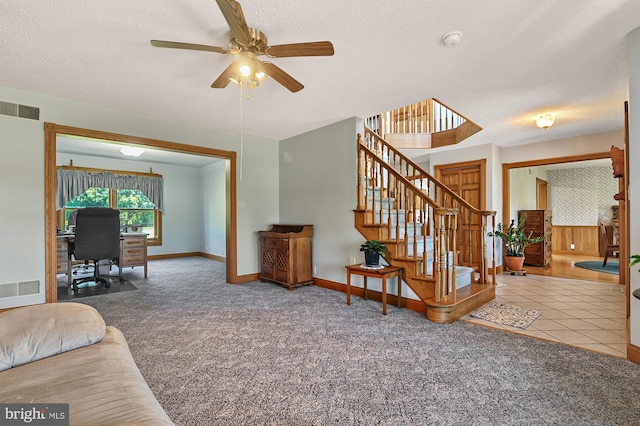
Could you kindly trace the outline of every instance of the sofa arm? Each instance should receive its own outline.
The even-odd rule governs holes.
[[[0,313],[0,371],[82,347],[98,342],[105,336],[106,328],[104,320],[94,307],[77,303],[53,303],[23,307]]]

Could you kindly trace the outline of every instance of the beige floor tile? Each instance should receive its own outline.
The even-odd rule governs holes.
[[[626,332],[626,324],[624,321],[605,318],[585,318],[584,321],[594,325],[601,329],[613,331],[611,330],[622,330]]]
[[[520,334],[545,340],[557,342],[561,342],[559,340],[545,332],[546,331],[536,330],[532,330],[530,326],[530,328],[526,330],[523,330]]]
[[[531,324],[530,329],[542,331],[555,330],[569,330],[569,328],[559,323],[560,319],[553,320],[541,318],[540,317]]]
[[[607,354],[618,357],[626,358],[626,353],[619,351],[608,345],[602,344],[586,344],[579,346],[582,348],[593,351]]]
[[[618,335],[607,330],[599,330],[580,330],[580,333],[600,343],[609,344],[621,344],[626,343],[626,338]]]
[[[621,353],[622,354],[624,354],[624,356],[626,359],[627,345],[625,342],[624,344],[620,343],[618,344],[610,344],[606,345]]]
[[[574,318],[573,316],[564,311],[550,309],[548,310],[544,310],[541,315],[541,317],[548,319],[567,318]]]
[[[585,319],[588,318],[603,318],[602,314],[598,312],[598,310],[575,309],[567,309],[561,311],[570,315],[575,318]]]
[[[574,331],[570,330],[550,330],[545,332],[562,342],[569,344],[587,344],[604,343],[598,341],[579,332]]]
[[[567,329],[574,330],[599,330],[598,326],[577,318],[573,318],[569,319],[558,319],[554,320],[559,324],[566,327]]]

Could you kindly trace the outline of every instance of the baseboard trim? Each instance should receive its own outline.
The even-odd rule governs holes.
[[[162,254],[154,255],[148,255],[148,260],[159,260],[180,258],[191,257],[202,257],[217,261],[226,262],[226,258],[221,256],[214,255],[202,252],[185,252],[183,253]]]
[[[199,257],[201,256],[201,252],[186,252],[184,253],[161,254],[155,255],[148,255],[148,260],[158,260],[171,259],[189,257]]]
[[[640,347],[631,344],[627,344],[627,359],[637,364],[640,364]]]
[[[199,256],[213,260],[222,262],[226,262],[226,257],[210,254],[202,252],[200,252]]]
[[[259,279],[259,273],[255,273],[251,274],[241,275],[237,276],[237,281],[229,284],[239,284],[251,282],[260,280]]]
[[[425,315],[426,317],[426,304],[419,300],[412,299],[401,297],[400,306]],[[314,285],[331,290],[341,292],[346,294],[347,290],[346,284],[336,282],[319,278],[314,278]],[[382,293],[374,290],[369,289],[367,295],[369,300],[373,300],[382,303]],[[362,297],[364,296],[364,288],[353,286],[351,288],[351,293],[353,296]],[[390,305],[397,306],[397,301],[398,299],[396,295],[388,294],[387,297],[387,304]]]

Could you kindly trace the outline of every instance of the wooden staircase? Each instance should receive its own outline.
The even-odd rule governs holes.
[[[437,323],[450,323],[494,298],[496,278],[495,239],[491,236],[492,262],[488,262],[488,222],[490,217],[492,230],[495,226],[495,212],[478,210],[418,166],[366,126],[364,138],[358,133],[358,203],[355,211],[355,226],[367,240],[376,239],[384,242],[387,248],[384,258],[391,265],[404,268],[403,279],[409,287],[426,305],[426,318]]]

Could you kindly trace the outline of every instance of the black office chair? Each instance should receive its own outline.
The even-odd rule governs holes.
[[[95,265],[89,263],[89,260],[84,260],[84,263],[77,265],[72,265],[72,274],[77,276],[78,272],[87,273],[91,267],[94,267]],[[76,219],[78,210],[74,210],[69,214],[68,221],[67,230],[72,233],[74,233],[76,223]],[[68,241],[68,245],[69,255],[72,255],[75,247],[75,241],[72,236]]]
[[[120,245],[120,228],[119,211],[108,208],[86,208],[78,210],[75,228],[75,238],[73,254],[76,259],[93,261],[95,266],[93,276],[73,280],[73,290],[78,291],[78,284],[88,282],[103,283],[107,289],[111,286],[109,280],[99,275],[99,260],[106,260],[110,261],[119,259]],[[118,280],[123,281],[120,266],[119,268]]]

